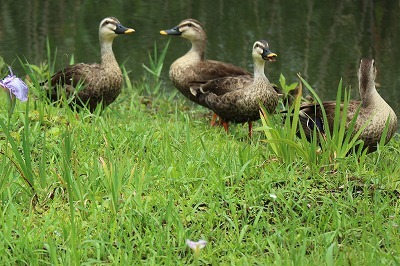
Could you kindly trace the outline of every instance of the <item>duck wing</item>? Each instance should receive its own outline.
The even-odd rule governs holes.
[[[311,104],[305,104],[300,107],[300,114],[299,119],[302,126],[306,134],[307,138],[311,137],[314,127],[316,126],[318,131],[324,134],[327,129],[324,124],[323,114],[322,110],[321,105],[317,104],[309,103]],[[329,130],[332,131],[335,117],[336,101],[323,101],[322,105],[325,111],[327,118],[328,126],[327,124]],[[351,121],[356,113],[361,103],[360,101],[353,100],[349,102],[347,113],[347,120]],[[343,108],[343,104],[341,104],[341,113]]]
[[[195,80],[189,81],[189,84],[193,85],[196,84],[204,84],[211,80],[223,78],[229,78],[239,76],[245,76],[252,77],[253,75],[249,72],[241,68],[231,64],[223,62],[211,60],[205,60],[196,65],[196,71]]]
[[[99,64],[87,64],[82,63],[68,66],[54,74],[50,80],[50,97],[52,101],[58,100],[60,95],[58,90],[61,89],[65,92],[67,97],[69,97],[74,93],[77,88],[85,89],[85,93],[80,93],[80,97],[84,94],[89,93],[90,88],[86,85],[86,80],[92,77],[93,73],[99,70],[100,66]]]
[[[254,81],[253,76],[249,75],[243,75],[241,76],[227,77],[216,79],[211,80],[204,84],[200,86],[202,93],[213,93],[217,95],[218,96],[249,86]]]
[[[89,64],[79,63],[81,64],[77,64],[69,66],[61,70],[54,74],[51,78],[51,86],[53,87],[57,85],[61,85],[62,86],[66,85],[70,85],[74,87],[78,86],[78,84],[83,82],[84,83],[87,78],[95,71],[100,68],[99,64]]]

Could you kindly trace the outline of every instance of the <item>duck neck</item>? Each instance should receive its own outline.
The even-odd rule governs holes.
[[[263,60],[254,60],[254,82],[269,82],[269,81],[264,72],[265,61]]]
[[[186,55],[191,57],[197,60],[204,60],[205,56],[206,40],[206,39],[202,40],[197,40],[191,41],[192,46],[191,48]]]
[[[379,94],[376,89],[375,84],[374,82],[369,82],[367,85],[366,90],[361,89],[361,86],[359,92],[361,97],[362,103],[362,105],[364,108],[373,105],[379,104],[383,99]]]
[[[112,49],[113,39],[109,40],[103,41],[101,41],[101,64],[102,68],[113,67],[118,64],[116,60],[115,56]]]

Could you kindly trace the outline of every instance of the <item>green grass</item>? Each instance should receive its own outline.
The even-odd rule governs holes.
[[[117,265],[185,265],[197,262],[184,240],[206,239],[208,243],[199,256],[199,265],[398,265],[400,261],[399,220],[400,174],[400,142],[398,133],[386,146],[360,160],[356,155],[341,158],[335,171],[321,171],[326,165],[326,160],[306,158],[296,153],[287,155],[290,149],[276,153],[263,132],[255,132],[251,141],[247,136],[246,125],[233,126],[228,135],[222,128],[209,126],[211,114],[203,108],[191,105],[181,95],[169,94],[171,83],[154,75],[152,83],[158,94],[143,85],[144,80],[130,81],[125,69],[126,85],[121,96],[100,115],[51,106],[40,97],[40,89],[37,85],[40,70],[28,65],[26,70],[32,81],[30,99],[27,103],[17,103],[12,116],[8,118],[6,94],[0,93],[0,152],[0,264],[5,265]],[[303,150],[307,147],[303,139],[294,139]],[[161,67],[156,61],[153,66]]]

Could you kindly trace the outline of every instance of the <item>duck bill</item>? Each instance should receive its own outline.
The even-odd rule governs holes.
[[[269,50],[264,50],[263,55],[262,53],[262,58],[265,60],[272,61],[270,62],[276,61],[277,54],[272,52]]]
[[[171,29],[166,30],[162,30],[161,29],[160,34],[165,35],[178,35],[178,36],[182,34],[179,30],[179,29],[178,25],[177,27],[175,27]]]
[[[135,30],[131,28],[128,28],[124,26],[121,24],[117,24],[117,27],[115,31],[113,31],[117,34],[130,34],[135,32]]]

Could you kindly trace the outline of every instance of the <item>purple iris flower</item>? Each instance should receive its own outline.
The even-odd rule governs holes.
[[[207,241],[202,239],[196,242],[188,239],[187,238],[186,242],[189,247],[193,250],[196,257],[198,257],[200,253],[200,250],[204,248],[206,246],[207,242]]]
[[[23,102],[27,101],[28,99],[28,86],[19,78],[14,75],[12,71],[11,67],[9,67],[10,74],[2,80],[0,78],[0,85],[4,88],[9,90],[10,94],[10,96],[15,95],[16,98]]]

